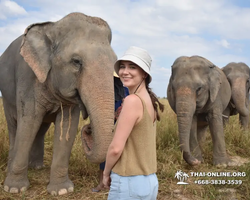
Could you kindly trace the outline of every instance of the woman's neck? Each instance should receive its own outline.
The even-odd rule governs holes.
[[[135,87],[128,87],[129,91],[129,94],[140,93],[145,90],[146,90],[145,82],[144,81],[139,85],[138,85]]]

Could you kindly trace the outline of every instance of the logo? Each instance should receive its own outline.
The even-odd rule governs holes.
[[[186,181],[189,177],[189,175],[187,173],[183,172],[180,170],[175,173],[175,177],[173,178],[177,178],[179,181],[179,182],[176,183],[178,184],[190,184],[186,182],[183,181]]]

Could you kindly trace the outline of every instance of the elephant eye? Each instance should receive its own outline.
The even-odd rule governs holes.
[[[246,86],[248,90],[249,93],[250,87],[250,82],[249,78],[246,82]]]
[[[81,59],[77,58],[72,58],[71,61],[72,64],[78,68],[81,68],[82,67],[82,63]]]
[[[196,94],[197,96],[201,94],[202,90],[202,87],[198,87],[197,91],[196,89]]]

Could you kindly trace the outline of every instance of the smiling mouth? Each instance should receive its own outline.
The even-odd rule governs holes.
[[[126,77],[122,77],[123,80],[130,80],[132,78]]]

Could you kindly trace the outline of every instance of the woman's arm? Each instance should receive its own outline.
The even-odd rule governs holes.
[[[117,124],[116,130],[112,141],[108,149],[106,160],[105,168],[103,174],[105,183],[104,184],[106,187],[109,186],[110,178],[109,180],[110,173],[115,164],[118,160],[120,157],[122,153],[127,140],[135,124],[142,118],[143,112],[143,107],[141,101],[138,96],[132,94],[132,95],[127,96],[124,101],[123,105]]]

